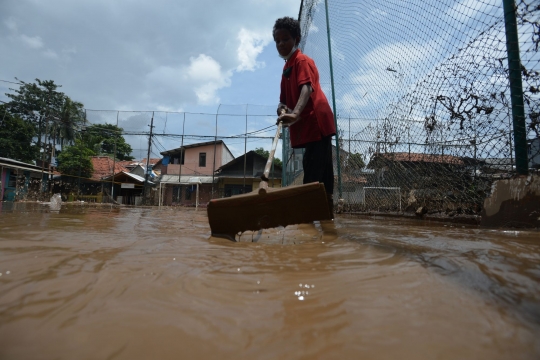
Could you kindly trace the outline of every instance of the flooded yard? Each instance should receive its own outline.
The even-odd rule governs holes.
[[[4,203],[0,213],[0,359],[423,359],[539,359],[540,353],[540,233],[536,231],[501,231],[467,226],[340,216],[332,223],[296,226],[240,236],[239,242],[211,237],[205,210],[101,207],[62,205],[61,211],[52,211],[44,204]]]

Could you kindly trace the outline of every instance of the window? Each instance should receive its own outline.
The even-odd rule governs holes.
[[[9,176],[8,183],[7,187],[12,188],[16,188],[17,181],[17,177],[16,174],[10,174]]]
[[[193,191],[192,190],[192,186],[186,186],[185,191],[185,200],[191,200],[191,195]]]
[[[199,167],[206,167],[206,153],[199,153]]]

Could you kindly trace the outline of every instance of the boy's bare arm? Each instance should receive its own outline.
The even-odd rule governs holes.
[[[278,122],[281,121],[285,127],[293,124],[300,120],[300,115],[309,101],[311,93],[314,92],[310,84],[304,84],[302,86],[298,102],[292,112],[284,114],[279,116]],[[282,103],[279,107],[281,108]]]

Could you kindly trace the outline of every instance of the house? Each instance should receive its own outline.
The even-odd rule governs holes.
[[[90,158],[93,168],[93,172],[90,178],[71,177],[61,176],[64,180],[55,185],[54,192],[59,192],[63,194],[69,194],[68,198],[88,201],[103,202],[108,202],[111,197],[117,202],[121,204],[132,205],[141,205],[144,186],[146,184],[152,187],[155,185],[154,179],[159,175],[151,170],[147,182],[145,175],[146,163],[146,159],[139,161],[121,161],[115,160],[107,156],[94,156]],[[161,159],[151,159],[150,164],[157,163]]]
[[[117,203],[127,205],[141,205],[144,193],[144,186],[154,186],[155,183],[149,179],[147,179],[143,176],[138,175],[132,172],[125,171],[122,171],[101,179],[105,182],[113,185],[111,194]]]
[[[376,176],[374,185],[383,187],[398,186],[404,188],[408,188],[429,187],[438,183],[445,177],[455,180],[457,176],[456,171],[461,171],[465,172],[468,164],[463,158],[450,155],[400,152],[392,153],[374,153],[366,168],[375,170]]]
[[[25,199],[29,195],[33,193],[37,199],[41,193],[47,190],[47,185],[49,177],[53,173],[48,170],[48,167],[42,167],[8,158],[0,157],[0,200],[5,201],[12,201]]]
[[[199,202],[203,204],[208,203],[217,189],[217,185],[218,179],[215,175],[215,171],[225,164],[233,160],[234,156],[222,140],[198,143],[183,146],[179,148],[162,152],[163,158],[154,165],[154,170],[161,173],[160,180],[160,205],[173,205],[196,206]]]
[[[101,181],[105,178],[117,173],[124,171],[129,171],[120,161],[116,161],[108,156],[92,156],[91,159],[94,171],[92,175],[91,179],[97,181]]]
[[[469,189],[475,175],[474,167],[480,168],[482,161],[449,155],[401,152],[374,153],[366,168],[374,170],[374,175],[366,185],[365,189],[370,189],[370,195],[365,191],[365,204],[369,207],[376,204],[376,208],[386,210],[391,209],[399,209],[406,199],[416,199],[412,202],[421,201],[424,205],[433,202],[438,204],[432,206],[440,206],[438,202],[459,196],[465,189]]]
[[[117,161],[117,162],[128,170],[128,171],[133,172],[133,169],[138,166],[142,167],[144,169],[147,164],[147,160],[148,159],[144,158],[140,161],[136,160],[125,160]],[[148,162],[149,167],[154,170],[154,165],[161,161],[161,158],[151,158]]]
[[[227,163],[216,170],[216,175],[218,178],[218,192],[217,197],[231,197],[229,196],[250,192],[258,187],[268,159],[253,151],[249,152]],[[269,174],[269,187],[281,187],[282,167],[273,165]]]

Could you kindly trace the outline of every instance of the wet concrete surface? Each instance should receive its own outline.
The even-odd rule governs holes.
[[[58,212],[43,204],[1,203],[0,226],[0,359],[233,359],[524,359],[540,359],[540,233],[536,231],[492,230],[471,226],[412,221],[389,218],[364,218],[340,215],[333,221],[242,234],[233,241],[211,237],[205,210],[186,209],[124,208],[105,206],[63,205]]]

